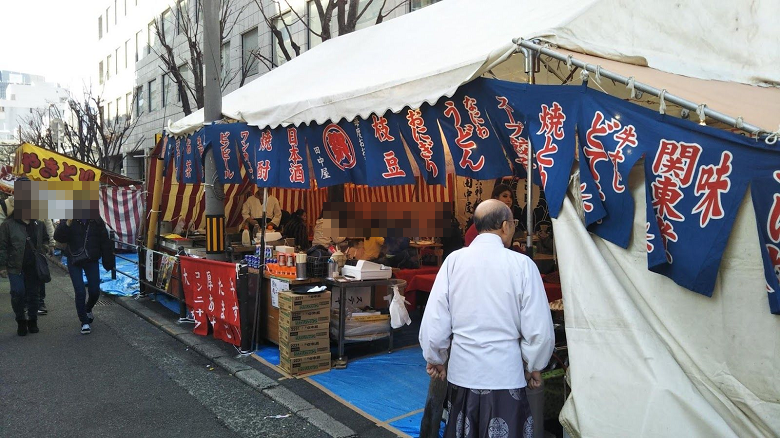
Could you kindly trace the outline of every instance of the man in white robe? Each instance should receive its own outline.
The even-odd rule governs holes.
[[[500,201],[489,200],[480,204],[474,215],[478,235],[470,246],[456,251],[449,255],[438,272],[422,321],[419,338],[429,374],[434,378],[447,378],[449,383],[448,396],[450,411],[445,437],[492,436],[526,436],[533,433],[533,423],[524,387],[538,388],[541,384],[541,370],[547,366],[554,349],[554,334],[551,316],[541,277],[535,263],[525,255],[509,250],[515,229],[512,211]]]

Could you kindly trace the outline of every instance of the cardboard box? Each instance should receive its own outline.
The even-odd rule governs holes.
[[[283,342],[286,345],[297,342],[313,340],[317,339],[328,338],[328,324],[319,324],[315,330],[302,330],[294,329],[280,330],[278,339],[280,346]],[[302,329],[308,327],[308,325],[300,328]]]
[[[348,315],[346,319],[349,322],[372,322],[390,320],[390,314],[357,315],[353,314],[352,315]],[[338,324],[339,316],[340,312],[336,309],[331,311],[332,318],[336,320],[336,324]]]
[[[279,292],[279,308],[288,312],[316,310],[324,307],[325,308],[329,307],[331,300],[331,292],[327,291],[315,294],[297,294],[290,291]]]
[[[279,324],[280,330],[297,328],[310,325],[315,325],[328,322],[330,318],[329,312],[327,308],[315,310],[296,312],[291,312],[279,309]]]
[[[281,357],[291,358],[315,355],[328,352],[330,348],[330,341],[327,335],[318,339],[299,341],[294,341],[289,343],[285,343],[280,339],[279,347]]]
[[[331,355],[328,351],[327,353],[318,354],[302,357],[292,358],[280,356],[280,368],[292,375],[296,375],[310,373],[325,370],[329,370],[331,366]]]

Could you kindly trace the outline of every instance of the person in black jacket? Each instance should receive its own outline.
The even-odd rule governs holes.
[[[308,239],[308,233],[307,226],[305,222],[306,216],[305,210],[301,209],[297,209],[291,216],[289,220],[284,227],[284,236],[287,238],[291,238],[295,239],[295,245],[304,251],[308,249],[311,246]]]
[[[44,253],[48,252],[49,237],[42,222],[36,220],[16,218],[12,213],[0,226],[0,277],[7,277],[10,283],[11,301],[18,325],[17,334],[24,337],[27,333],[38,333],[37,319],[38,315],[40,282],[37,275],[35,252]]]
[[[92,310],[100,295],[100,275],[98,261],[102,258],[103,269],[112,270],[115,266],[115,258],[113,248],[113,243],[110,239],[104,222],[100,219],[70,219],[60,221],[54,233],[54,237],[56,241],[67,244],[65,251],[68,262],[68,270],[74,287],[76,308],[81,325],[81,334],[91,334],[91,324],[94,319]],[[79,263],[81,251],[86,251],[86,259]],[[83,279],[83,273],[87,278],[87,284],[86,289]]]

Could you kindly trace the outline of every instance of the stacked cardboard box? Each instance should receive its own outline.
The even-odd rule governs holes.
[[[331,295],[330,291],[314,294],[296,294],[289,291],[279,292],[278,300],[279,306],[279,333],[280,367],[290,374],[295,375],[330,369],[331,363],[329,333],[330,307]]]

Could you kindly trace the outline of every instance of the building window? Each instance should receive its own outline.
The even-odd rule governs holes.
[[[375,25],[377,17],[379,16],[380,11],[382,11],[382,6],[384,2],[372,1],[364,13],[356,23],[355,30],[358,30]],[[360,6],[360,11],[365,6],[366,0],[360,0],[359,4]]]
[[[118,22],[118,8],[117,4],[118,0],[114,0],[114,20],[115,26]]]
[[[106,9],[105,17],[106,31],[106,35],[109,31],[109,20],[111,9],[110,7]]]
[[[189,83],[189,69],[188,64],[183,64],[178,67],[178,68],[181,78],[187,83]],[[181,88],[178,88],[178,84],[177,86],[178,90],[177,91],[177,103],[181,103],[182,99]]]
[[[99,64],[99,83],[102,85],[104,82],[104,66],[103,61],[100,61]]]
[[[172,43],[171,37],[172,37],[171,33],[173,29],[174,25],[173,21],[173,15],[171,9],[168,9],[162,14],[160,24],[164,43],[168,44]]]
[[[290,55],[290,56],[294,56],[294,52],[290,44],[291,36],[288,30],[292,28],[293,22],[297,19],[292,12],[288,12],[272,20],[273,22],[273,26],[278,30],[279,30],[282,36],[282,42]],[[279,43],[276,37],[273,37],[272,52],[272,58],[274,65],[279,66],[287,61],[283,53],[279,48]]]
[[[103,35],[103,26],[102,17],[101,15],[98,19],[99,29],[99,39],[102,39]]]
[[[131,41],[127,39],[124,45],[125,53],[124,64],[124,68],[127,69],[130,63],[129,59],[130,57],[129,53],[130,45]]]
[[[120,61],[120,48],[116,48],[118,49],[115,49],[115,74],[118,74]]]
[[[112,55],[108,55],[107,57],[106,68],[106,80],[110,79],[110,74],[112,62]]]
[[[257,60],[254,56],[253,53],[257,50],[259,42],[258,35],[258,29],[255,28],[241,35],[242,45],[242,67],[246,73],[246,76],[250,76],[258,73],[259,71]]]
[[[409,7],[410,5],[410,11],[412,12],[414,11],[430,5],[436,3],[441,0],[410,0]]]
[[[167,103],[167,99],[166,98],[168,82],[165,75],[161,75],[161,93],[160,91],[161,98],[161,107],[163,108],[165,107]]]
[[[135,107],[136,115],[139,116],[143,113],[144,106],[143,89],[142,85],[135,88]]]
[[[231,46],[229,41],[221,45],[221,75],[224,80],[230,72],[230,50]]]
[[[141,47],[143,47],[142,35],[142,31],[138,31],[136,34],[135,39],[135,62],[139,62],[140,56]]]
[[[310,49],[322,43],[322,40],[320,36],[322,27],[321,20],[316,5],[314,1],[308,1],[307,6],[308,34],[308,48]]]
[[[131,114],[132,97],[132,93],[127,93],[125,97],[125,115],[130,116]]]
[[[112,102],[108,102],[107,105],[107,113],[106,113],[104,118],[105,122],[103,123],[110,123],[113,117],[112,106]]]
[[[116,99],[116,117],[118,117],[120,112],[121,104],[121,95],[120,97]]]
[[[183,22],[185,15],[188,13],[187,8],[187,4],[186,0],[180,0],[177,2],[176,19],[176,35],[180,34],[184,32],[184,22]]]
[[[152,53],[152,47],[154,46],[154,42],[156,41],[154,20],[148,24],[147,33],[147,52],[146,50],[147,55]]]
[[[127,16],[127,0],[123,0],[123,4],[124,16]]]
[[[151,112],[159,109],[159,93],[157,89],[157,81],[154,79],[148,82],[148,97],[147,95],[148,101],[148,110]]]

